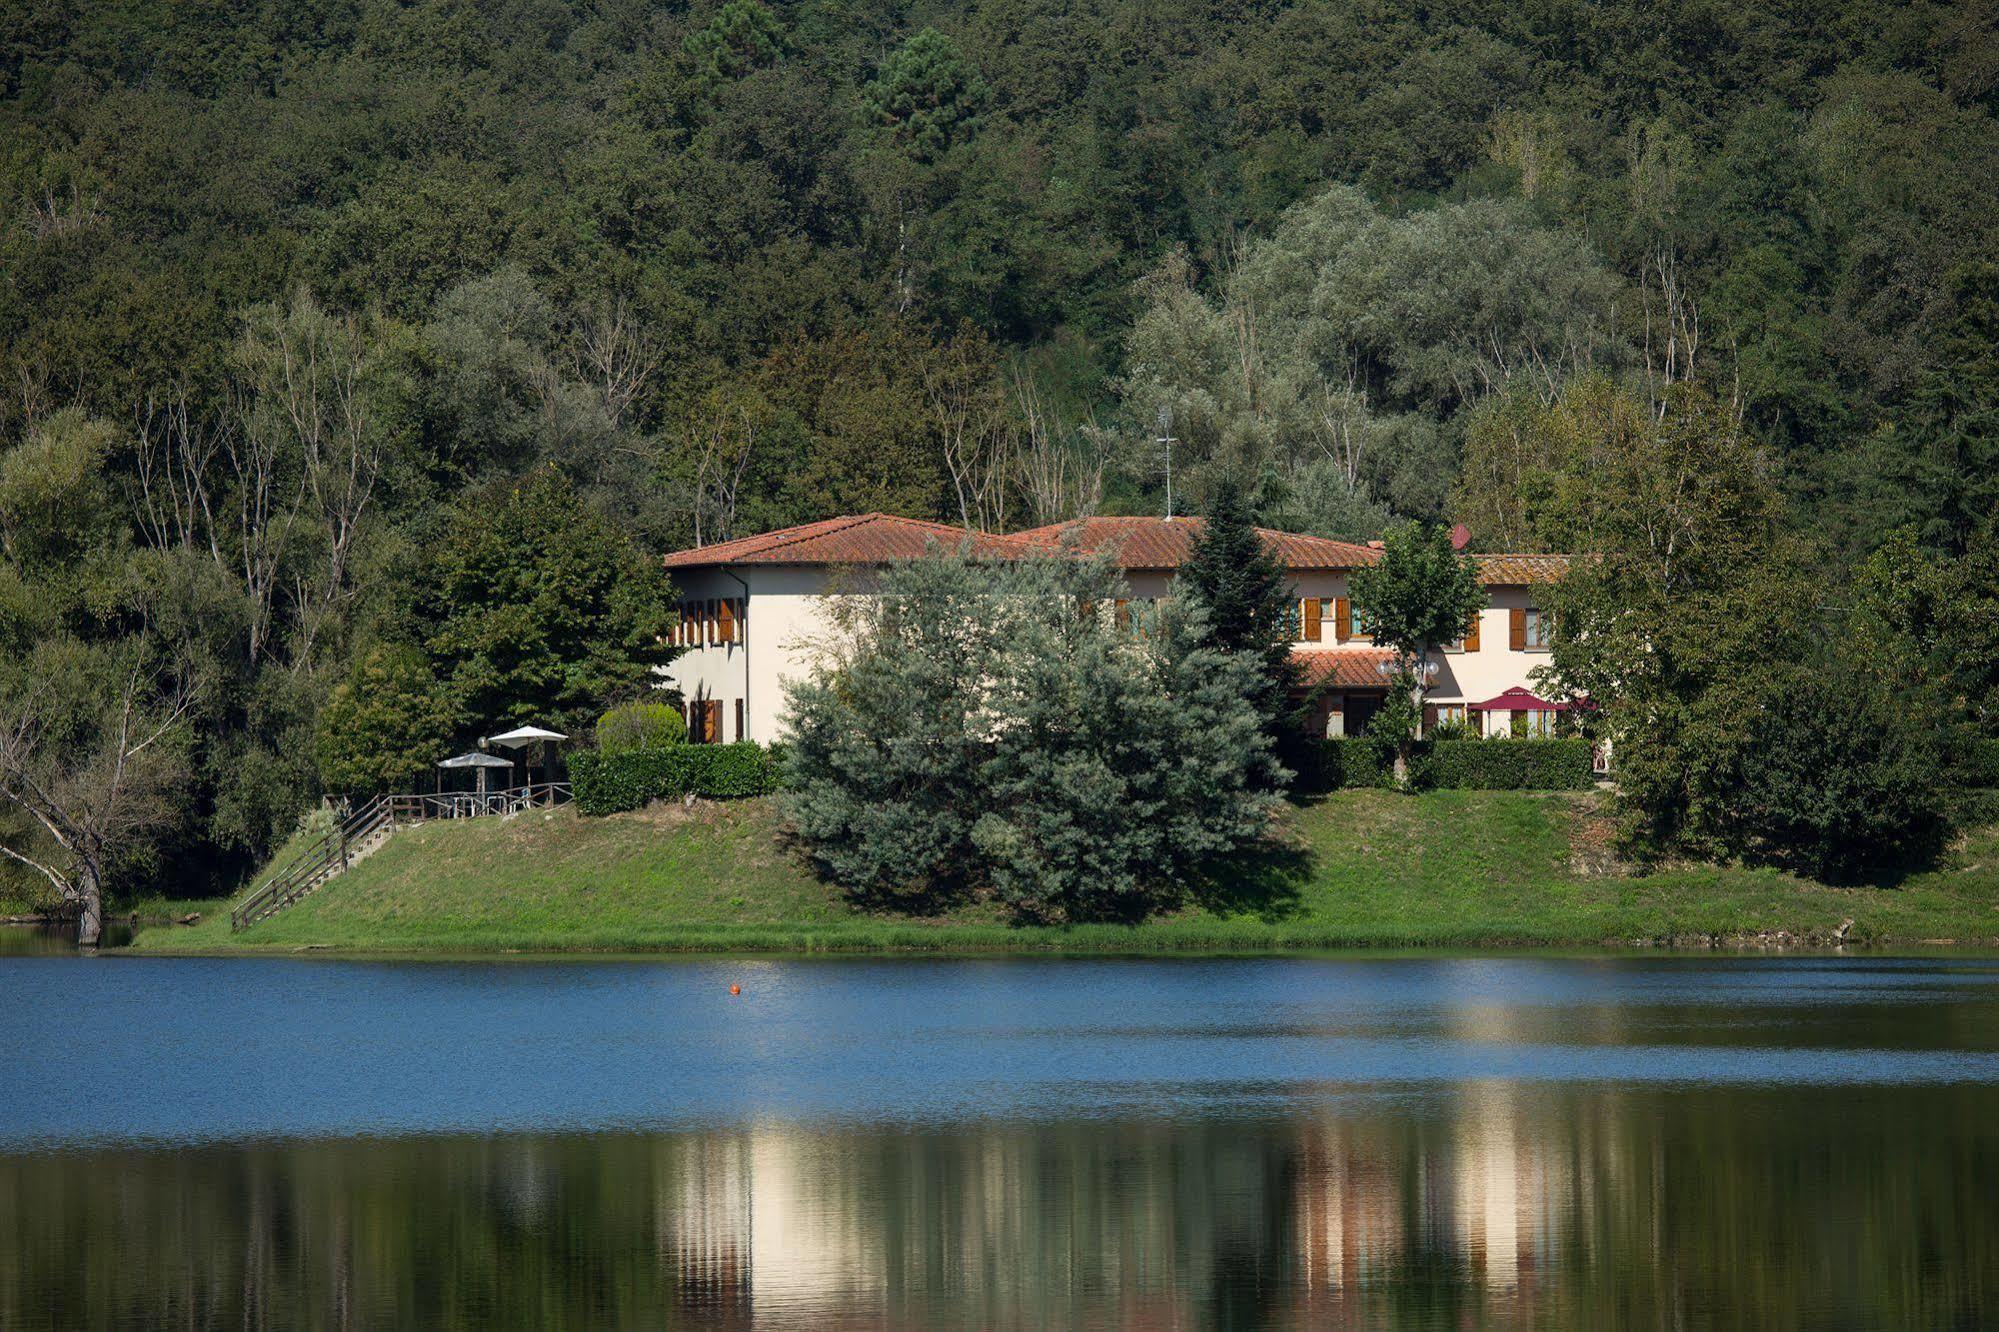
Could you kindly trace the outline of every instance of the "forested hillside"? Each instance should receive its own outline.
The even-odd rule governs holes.
[[[0,646],[11,718],[1,745],[82,817],[67,831],[23,801],[0,818],[10,848],[97,839],[128,883],[224,887],[287,832],[324,780],[387,782],[429,760],[421,739],[508,717],[578,721],[644,676],[671,597],[650,559],[661,550],[840,512],[879,509],[1004,529],[1092,511],[1157,512],[1171,436],[1176,499],[1185,507],[1224,469],[1248,475],[1267,522],[1361,538],[1399,517],[1467,519],[1488,548],[1606,539],[1655,527],[1590,509],[1574,483],[1615,472],[1634,433],[1718,431],[1767,520],[1739,561],[1811,571],[1798,605],[1850,608],[1858,578],[1901,639],[1924,635],[1919,675],[1993,626],[1933,614],[1983,585],[1999,474],[1999,46],[1994,5],[1606,0],[1207,4],[1168,0],[958,0],[949,3],[374,0],[0,0]]]

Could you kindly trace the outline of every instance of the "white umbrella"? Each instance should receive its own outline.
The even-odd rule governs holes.
[[[512,748],[520,748],[538,741],[561,741],[569,738],[564,734],[533,726],[522,726],[506,732],[485,738],[483,744]]]
[[[568,739],[564,734],[528,724],[503,733],[485,738],[481,744],[516,749],[523,749],[538,742],[558,742]]]

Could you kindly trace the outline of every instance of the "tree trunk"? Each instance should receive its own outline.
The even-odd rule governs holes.
[[[81,906],[79,921],[78,944],[83,947],[95,947],[102,937],[103,915],[100,878],[96,865],[85,863],[79,870],[77,877],[78,896]]]

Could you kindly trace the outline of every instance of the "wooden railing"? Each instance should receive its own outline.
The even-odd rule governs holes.
[[[341,873],[385,841],[397,825],[433,820],[513,814],[539,808],[553,808],[571,799],[571,786],[565,782],[542,782],[495,792],[379,795],[347,814],[334,829],[312,842],[277,869],[267,881],[243,899],[231,912],[231,929],[240,930],[278,914]]]

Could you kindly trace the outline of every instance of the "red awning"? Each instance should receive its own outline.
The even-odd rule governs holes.
[[[1569,711],[1571,704],[1563,702],[1553,702],[1543,699],[1524,688],[1516,686],[1489,700],[1467,705],[1470,711],[1551,712]]]

